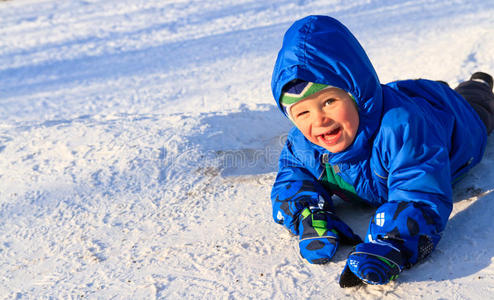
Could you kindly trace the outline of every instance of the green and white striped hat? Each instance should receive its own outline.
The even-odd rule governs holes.
[[[294,104],[306,98],[307,97],[331,86],[317,83],[304,81],[299,79],[294,79],[288,83],[284,86],[280,101],[285,111],[285,113],[291,120],[292,118],[290,112],[290,107]]]

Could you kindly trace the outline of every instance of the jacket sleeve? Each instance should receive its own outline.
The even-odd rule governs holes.
[[[366,241],[388,239],[398,244],[401,250],[405,252],[409,266],[416,263],[430,254],[439,242],[440,235],[446,224],[452,208],[452,190],[448,148],[444,142],[444,137],[440,137],[436,131],[432,129],[424,116],[415,116],[411,117],[404,111],[394,111],[391,116],[391,120],[401,120],[398,125],[387,128],[381,138],[381,161],[388,171],[388,201],[378,208],[370,223]]]
[[[281,153],[279,160],[279,170],[271,193],[271,197],[273,212],[273,217],[276,222],[285,226],[292,234],[299,235],[298,223],[301,213],[305,208],[316,207],[326,210],[332,211],[333,207],[330,195],[314,176],[308,170],[303,161],[305,155],[311,155],[306,151],[294,151],[292,142],[289,137]]]

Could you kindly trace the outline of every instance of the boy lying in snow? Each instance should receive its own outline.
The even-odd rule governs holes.
[[[443,82],[424,80],[408,80],[382,84],[361,45],[344,25],[327,16],[309,16],[294,23],[285,34],[284,41],[276,62],[272,78],[272,91],[279,108],[294,124],[279,160],[279,171],[271,193],[274,220],[298,236],[301,255],[311,263],[320,264],[327,263],[333,256],[340,241],[355,244],[340,278],[340,286],[346,287],[362,284],[385,284],[396,278],[400,272],[427,257],[437,245],[452,208],[452,185],[480,161],[485,150],[487,135],[494,128],[494,96],[492,92],[492,76],[479,72],[453,90]],[[351,201],[361,201],[378,207],[371,221],[364,242],[333,213],[332,195]]]

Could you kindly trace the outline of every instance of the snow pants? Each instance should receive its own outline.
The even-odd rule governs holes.
[[[488,135],[493,131],[494,127],[494,95],[492,91],[486,84],[476,81],[469,80],[461,83],[454,90],[464,97],[477,113],[486,127]]]

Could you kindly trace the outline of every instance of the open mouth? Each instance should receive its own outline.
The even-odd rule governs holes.
[[[318,139],[320,142],[329,146],[336,144],[340,137],[342,133],[342,131],[341,127],[337,127],[330,131],[318,136]]]

